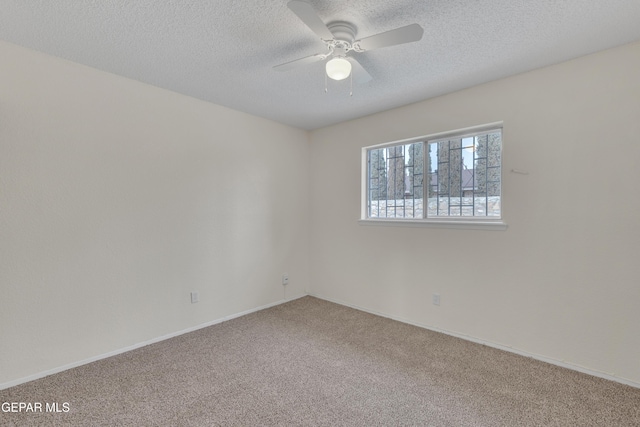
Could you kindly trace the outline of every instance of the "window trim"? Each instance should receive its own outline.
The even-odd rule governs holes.
[[[501,190],[501,218],[493,219],[489,217],[450,217],[411,219],[385,218],[368,218],[368,152],[372,150],[420,142],[427,144],[431,141],[444,138],[458,137],[462,138],[484,132],[499,129],[504,133],[503,122],[500,121],[481,125],[405,139],[364,147],[361,151],[361,215],[359,221],[360,225],[385,226],[424,227],[458,229],[506,230],[507,226],[505,219]],[[504,166],[501,160],[500,178],[502,188]]]
[[[386,219],[372,218],[358,219],[359,225],[376,226],[390,226],[413,227],[435,228],[454,229],[496,230],[506,230],[509,226],[502,220],[475,220],[471,221],[467,220],[449,219],[398,219],[390,218]]]

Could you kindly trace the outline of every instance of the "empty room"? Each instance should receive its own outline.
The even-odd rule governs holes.
[[[0,426],[640,426],[640,199],[635,183],[640,155],[640,3],[636,0],[577,0],[534,2],[449,0],[160,1],[0,0]]]

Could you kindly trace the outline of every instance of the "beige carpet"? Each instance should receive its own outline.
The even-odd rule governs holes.
[[[0,425],[119,426],[598,426],[640,426],[640,390],[362,312],[310,297],[291,302],[19,386],[0,391],[0,402],[42,402],[43,413],[0,413]],[[47,413],[45,404],[55,402],[63,412],[63,403],[68,402],[68,412]]]

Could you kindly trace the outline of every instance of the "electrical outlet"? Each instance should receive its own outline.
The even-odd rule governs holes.
[[[191,292],[191,303],[197,303],[199,300],[199,293],[197,292]]]
[[[433,294],[432,299],[433,306],[434,305],[439,306],[440,304],[440,294]]]
[[[282,285],[288,285],[289,281],[289,277],[288,273],[284,273],[282,276]]]

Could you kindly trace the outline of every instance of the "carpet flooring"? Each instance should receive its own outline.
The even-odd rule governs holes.
[[[42,412],[0,412],[0,426],[364,426],[640,426],[640,389],[616,383],[370,314],[311,297],[300,299],[1,391],[0,403],[23,402],[42,404]],[[56,402],[57,413],[45,410]]]

